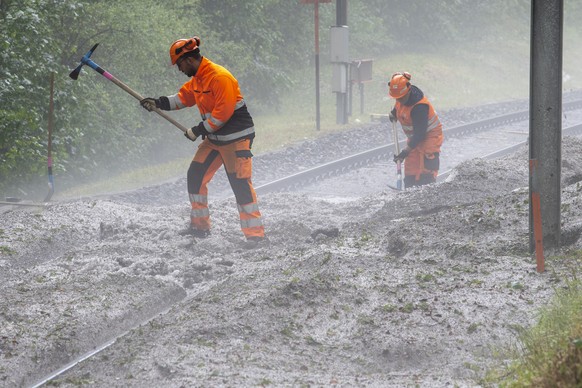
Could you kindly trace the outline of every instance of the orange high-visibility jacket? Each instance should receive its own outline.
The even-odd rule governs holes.
[[[409,139],[413,136],[414,132],[413,124],[411,116],[411,111],[416,105],[423,104],[427,105],[429,109],[428,112],[428,120],[427,135],[430,133],[434,138],[435,132],[440,132],[442,135],[442,125],[434,108],[427,98],[424,95],[416,104],[408,106],[401,104],[397,101],[395,104],[396,115],[398,120],[401,124],[403,130],[405,134]]]
[[[172,110],[197,105],[203,120],[205,129],[209,132],[208,138],[215,144],[227,144],[245,138],[254,139],[254,123],[248,111],[236,78],[225,68],[202,57],[200,65],[195,75],[184,84],[176,95],[168,97]]]

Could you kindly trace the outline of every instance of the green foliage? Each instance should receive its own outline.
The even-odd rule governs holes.
[[[37,192],[46,171],[48,107],[50,73],[55,74],[55,106],[52,154],[57,185],[61,189],[72,183],[87,182],[123,169],[148,166],[167,159],[191,155],[192,147],[174,127],[155,115],[144,111],[136,100],[86,65],[76,82],[67,76],[94,43],[101,43],[91,59],[143,96],[173,95],[187,78],[169,65],[168,48],[175,39],[200,35],[202,55],[229,68],[237,78],[253,115],[269,115],[278,121],[284,113],[289,127],[281,134],[262,132],[262,139],[289,139],[289,132],[301,134],[313,122],[312,111],[314,52],[314,20],[313,5],[300,4],[299,0],[206,0],[180,1],[128,0],[121,2],[98,0],[0,0],[0,164],[0,194],[35,183],[32,192]],[[470,0],[436,0],[429,4],[422,0],[349,0],[350,56],[355,59],[376,58],[374,72],[382,75],[408,64],[401,61],[402,56],[415,57],[447,48],[457,53],[457,44],[467,39],[496,41],[499,26],[528,40],[529,3],[523,0],[478,2]],[[329,27],[336,24],[335,2],[319,5],[322,106],[322,127],[330,127],[335,120],[330,90],[331,68],[329,61]],[[172,113],[173,117],[187,126],[196,125],[200,119],[195,108]],[[576,20],[582,11],[581,5],[566,3],[566,20]],[[433,63],[431,70],[414,78],[425,84],[443,68]],[[300,96],[301,100],[290,107],[288,95]],[[416,66],[424,66],[424,62],[415,60]],[[376,69],[383,60],[385,68]]]
[[[311,9],[294,1],[262,0],[248,0],[243,2],[236,0],[226,0],[218,2],[213,0],[200,0],[200,15],[203,20],[213,20],[213,30],[200,32],[203,42],[201,48],[203,55],[207,54],[210,59],[236,71],[237,78],[244,87],[246,99],[253,102],[252,106],[268,109],[277,108],[281,101],[281,94],[289,89],[294,84],[288,75],[297,65],[305,63],[313,51],[304,49],[313,45],[309,39],[309,34],[298,33],[307,29],[312,22]],[[210,48],[205,47],[205,39]]]
[[[116,5],[103,2],[26,0],[1,2],[0,43],[2,50],[0,56],[0,97],[3,103],[0,107],[0,190],[29,181],[38,176],[46,165],[47,132],[50,73],[55,73],[55,105],[53,141],[54,172],[62,179],[95,177],[96,171],[109,172],[118,165],[131,166],[140,162],[140,156],[154,148],[162,139],[164,131],[143,130],[151,117],[144,114],[136,101],[86,66],[76,82],[68,78],[68,73],[79,64],[81,56],[96,42],[103,42],[91,58],[129,85],[136,84],[161,89],[164,84],[150,74],[169,72],[165,50],[161,50],[143,34],[156,21],[166,31],[171,31],[172,21],[171,13],[153,1],[129,1]],[[148,10],[148,18],[141,17],[134,9]],[[137,64],[144,72],[132,71]],[[169,32],[165,39],[171,40]]]
[[[497,374],[504,377],[498,379],[501,387],[522,387],[526,386],[545,387],[578,387],[582,377],[582,289],[579,281],[569,281],[567,287],[558,291],[550,304],[542,310],[537,324],[523,333],[521,339],[524,349],[523,355],[504,370],[497,371]],[[498,380],[492,371],[489,380]],[[574,260],[580,261],[579,257]]]

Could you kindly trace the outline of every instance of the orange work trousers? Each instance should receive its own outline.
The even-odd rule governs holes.
[[[191,204],[191,224],[193,228],[201,230],[210,230],[210,215],[208,205],[208,192],[207,185],[220,167],[224,165],[231,187],[235,195],[240,219],[241,229],[245,237],[264,237],[264,228],[257,201],[257,197],[251,181],[252,171],[252,154],[250,150],[251,140],[245,139],[224,145],[216,145],[205,139],[199,146],[188,171],[187,178],[188,191]]]
[[[436,130],[434,131],[429,131],[425,139],[413,149],[405,159],[404,166],[404,172],[405,176],[404,180],[406,188],[407,187],[435,182],[437,177],[440,163],[440,149],[444,139],[442,130]]]

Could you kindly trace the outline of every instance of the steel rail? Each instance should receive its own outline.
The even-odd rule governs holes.
[[[480,158],[484,159],[489,160],[497,159],[510,154],[514,152],[527,144],[528,140],[526,140],[521,142],[505,148],[480,157]],[[582,135],[582,124],[578,124],[573,126],[562,129],[562,135],[571,136],[578,136]],[[437,182],[443,181],[452,171],[452,168],[438,175]]]
[[[382,146],[314,167],[255,187],[256,193],[261,194],[293,190],[314,183],[375,162],[389,159],[395,143],[389,143]],[[458,126],[444,130],[445,138],[458,138],[503,125],[529,120],[529,111],[520,111]],[[562,111],[565,112],[582,109],[582,99],[562,103]],[[21,202],[14,202],[0,201],[0,205],[47,207],[49,203]],[[406,140],[402,140],[398,143],[401,149],[406,145]],[[60,201],[52,201],[55,203]]]

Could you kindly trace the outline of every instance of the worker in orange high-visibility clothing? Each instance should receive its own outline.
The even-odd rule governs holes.
[[[210,220],[207,185],[223,163],[237,202],[242,232],[248,241],[255,243],[266,241],[261,213],[258,206],[256,194],[251,181],[252,169],[252,159],[251,146],[255,136],[254,123],[241,93],[237,79],[225,68],[200,55],[200,37],[193,38],[176,40],[170,47],[170,56],[172,65],[177,65],[179,70],[190,78],[176,94],[157,98],[146,98],[140,101],[141,105],[150,112],[155,108],[166,110],[174,110],[197,105],[202,118],[200,123],[186,132],[184,136],[193,141],[199,137],[203,139],[190,165],[187,175],[187,184],[191,207],[190,227],[180,233],[202,238],[210,234]]]
[[[389,118],[391,122],[399,121],[407,138],[407,145],[399,154],[394,156],[394,162],[404,161],[404,182],[405,188],[423,185],[435,182],[437,177],[440,163],[439,156],[444,138],[441,123],[437,114],[432,105],[421,90],[410,82],[412,76],[406,72],[393,74],[388,84],[390,97],[396,99],[394,107],[390,113]]]

